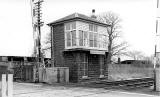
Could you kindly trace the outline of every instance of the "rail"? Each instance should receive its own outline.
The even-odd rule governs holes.
[[[108,80],[97,81],[89,83],[87,84],[90,84],[91,87],[96,87],[108,89],[113,89],[117,88],[120,89],[118,88],[123,89],[130,89],[144,87],[148,87],[153,86],[154,82],[154,79],[152,78],[140,78],[136,79],[125,80],[117,81],[106,81]]]

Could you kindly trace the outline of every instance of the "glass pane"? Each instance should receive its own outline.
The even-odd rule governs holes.
[[[94,25],[94,32],[97,32],[97,27],[98,26]]]
[[[103,48],[106,48],[106,36],[104,35],[102,36],[103,42]]]
[[[105,39],[104,38],[105,48],[107,48],[107,37],[108,36],[104,35]]]
[[[94,47],[97,47],[97,38],[98,34],[96,33],[94,33]]]
[[[87,46],[88,44],[88,32],[84,32],[84,46]]]
[[[98,45],[99,43],[99,48],[102,48],[103,42],[102,36],[103,35],[99,34],[99,38]]]
[[[89,34],[89,46],[92,47],[93,47],[93,33],[91,31]]]
[[[71,37],[70,32],[66,32],[67,36],[66,34],[67,38],[67,46],[71,46]]]
[[[72,29],[76,29],[76,22],[73,22],[72,25]]]
[[[90,24],[89,27],[89,31],[93,31],[93,25]]]
[[[76,31],[72,31],[71,34],[72,32],[72,46],[76,46]]]
[[[79,45],[82,46],[83,46],[83,31],[79,31]]]
[[[68,24],[70,23],[66,24],[66,30],[70,30],[70,24]]]

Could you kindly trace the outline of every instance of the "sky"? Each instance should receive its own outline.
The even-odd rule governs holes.
[[[90,16],[91,14],[91,10],[95,8],[95,13],[96,15],[100,14],[104,12],[113,11],[111,12],[117,13],[122,20],[121,24],[122,28],[122,36],[123,40],[128,42],[129,46],[128,50],[135,50],[140,51],[146,54],[146,55],[150,55],[154,53],[155,37],[155,24],[157,13],[156,4],[156,0],[44,0],[43,4],[42,5],[42,19],[44,23],[44,25],[42,28],[42,43],[44,43],[43,41],[45,40],[46,34],[50,32],[50,29],[46,24],[76,12]],[[0,0],[0,56],[31,56],[33,49],[33,31],[32,24],[31,11],[30,0]]]

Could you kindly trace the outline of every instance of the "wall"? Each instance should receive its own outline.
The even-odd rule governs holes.
[[[53,68],[44,68],[46,69],[42,68],[39,68],[39,81],[42,82],[47,82],[45,83],[52,84],[57,82],[60,83],[69,82],[69,68],[65,67],[55,67]]]
[[[131,64],[109,64],[108,67],[108,79],[111,80],[123,80],[127,79],[140,78],[149,77],[153,77],[153,68],[149,68],[139,67],[134,66]]]
[[[39,71],[39,81],[41,82],[45,82],[51,84],[55,82],[57,82],[57,69],[53,68],[45,68],[47,69],[40,68]]]
[[[69,67],[69,71],[70,75],[69,80],[70,78],[70,82],[81,82],[81,80],[83,80],[82,76],[84,76],[84,57],[83,55],[86,55],[87,57],[88,63],[86,61],[85,64],[87,64],[89,64],[85,67],[88,68],[88,71],[86,68],[86,72],[85,72],[88,77],[94,79],[96,79],[100,77],[100,62],[99,58],[100,60],[99,56],[101,55],[90,54],[90,52],[88,51],[77,50],[75,51],[65,51],[64,54],[64,60],[65,60],[64,62],[66,67]],[[106,65],[106,62],[103,63],[102,61],[103,65],[104,69],[103,73],[107,79],[108,75],[108,70],[106,66],[104,66],[105,63]],[[104,61],[106,58],[103,60]]]
[[[53,27],[53,29],[52,34],[53,32],[53,41],[52,45],[53,47],[51,53],[52,55],[53,53],[54,57],[55,66],[62,67],[60,66],[64,66],[63,54],[64,46],[65,48],[64,39],[64,24],[60,24]]]
[[[70,82],[77,82],[78,80],[78,67],[76,59],[77,55],[77,52],[71,51],[67,51],[69,52],[64,52],[64,59],[65,67],[69,67],[69,75],[70,73],[69,78]]]

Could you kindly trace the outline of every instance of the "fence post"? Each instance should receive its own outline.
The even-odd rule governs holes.
[[[6,74],[2,74],[2,97],[6,97],[6,94],[7,90],[6,92],[7,88],[6,78]]]
[[[13,74],[8,74],[8,97],[13,97]]]

